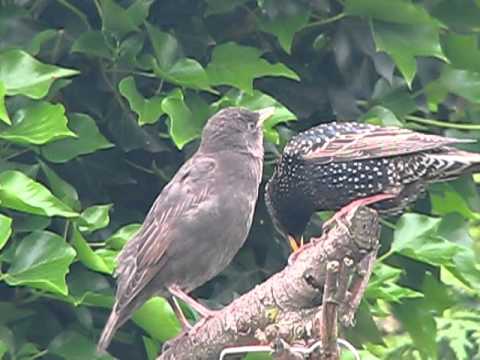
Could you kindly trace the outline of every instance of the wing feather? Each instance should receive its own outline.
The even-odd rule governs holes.
[[[213,182],[210,175],[215,167],[214,160],[207,158],[197,159],[193,158],[178,171],[176,175],[158,197],[149,212],[139,232],[126,245],[118,257],[118,267],[116,272],[118,276],[117,299],[120,308],[132,301],[160,270],[164,256],[171,242],[175,224],[178,220],[187,218],[190,214],[195,212],[198,208],[213,193]]]
[[[419,152],[430,150],[452,144],[461,143],[472,142],[472,140],[451,138],[415,132],[407,129],[388,127],[382,127],[370,126],[359,132],[350,130],[339,133],[335,136],[328,138],[318,146],[313,148],[309,153],[303,156],[306,159],[313,159],[321,163],[338,162],[404,155]]]

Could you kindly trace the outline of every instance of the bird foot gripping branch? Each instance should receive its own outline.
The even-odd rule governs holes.
[[[218,311],[214,316],[195,326],[195,330],[171,341],[168,349],[156,360],[180,360],[195,359],[200,360],[219,359],[223,351],[224,360],[228,359],[227,355],[242,352],[255,352],[276,350],[278,357],[281,353],[280,348],[273,346],[280,341],[284,345],[283,352],[289,351],[303,356],[314,347],[315,359],[334,359],[338,354],[338,344],[349,345],[337,337],[337,321],[344,319],[350,324],[368,282],[369,271],[359,271],[372,268],[378,246],[379,230],[378,216],[375,211],[361,206],[345,216],[345,221],[348,231],[342,226],[335,226],[312,243],[308,250],[300,253],[296,261],[223,309]]]

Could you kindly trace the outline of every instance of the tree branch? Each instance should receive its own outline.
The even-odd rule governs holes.
[[[337,359],[337,312],[340,311],[340,318],[351,320],[365,289],[370,274],[363,272],[349,294],[350,274],[355,264],[363,264],[364,270],[370,266],[378,248],[379,228],[378,216],[375,211],[362,207],[349,213],[319,238],[313,239],[295,258],[287,267],[216,313],[213,317],[201,320],[187,333],[181,335],[169,342],[164,351],[156,360],[218,359],[223,349],[239,346],[283,344],[282,350],[275,346],[277,359],[294,359],[295,344],[301,344],[307,347],[321,339],[321,359]],[[290,352],[290,356],[283,356],[282,353]]]

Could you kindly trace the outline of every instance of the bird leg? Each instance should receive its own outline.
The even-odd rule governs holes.
[[[355,209],[362,206],[367,206],[372,204],[378,202],[396,197],[398,195],[394,193],[382,193],[355,200],[345,206],[335,213],[332,218],[327,221],[322,225],[324,230],[328,228],[335,223],[341,223],[341,219],[349,213]]]
[[[215,313],[216,312],[209,309],[195,300],[182,290],[176,285],[172,285],[168,287],[169,292],[174,296],[181,300],[192,308],[197,312],[203,317],[212,317]]]
[[[178,320],[180,321],[182,328],[183,331],[189,331],[192,327],[188,320],[185,316],[176,298],[174,297],[170,297],[169,296],[168,301],[174,312]]]

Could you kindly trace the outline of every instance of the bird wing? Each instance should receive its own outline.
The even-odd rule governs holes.
[[[116,273],[119,277],[118,282],[117,297],[120,307],[130,302],[150,281],[158,272],[172,239],[172,233],[175,229],[175,222],[197,211],[213,192],[213,180],[211,175],[217,164],[212,158],[194,157],[186,162],[157,198],[149,212],[141,228],[134,238],[128,242],[118,257],[118,266]]]
[[[416,132],[406,129],[390,127],[367,126],[369,127],[362,128],[360,132],[354,128],[348,131],[343,131],[332,137],[326,138],[324,142],[315,146],[307,154],[303,156],[306,159],[314,159],[319,163],[339,162],[395,156],[409,154],[429,150],[456,143],[472,142],[472,140],[450,138]]]

